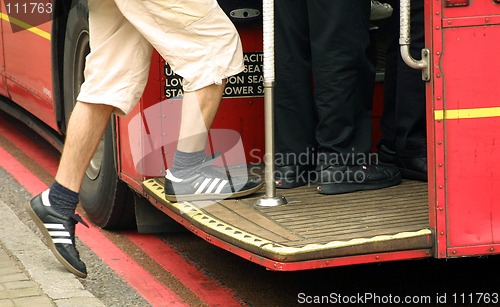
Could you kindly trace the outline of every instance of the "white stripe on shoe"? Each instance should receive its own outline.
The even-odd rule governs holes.
[[[73,244],[70,233],[66,230],[63,224],[53,223],[44,223],[44,225],[54,244],[60,243],[65,244]]]
[[[213,180],[210,178],[206,178],[202,183],[199,188],[198,188],[194,194],[199,194],[204,193],[202,192],[206,189],[204,188],[209,185],[209,183]]]
[[[225,185],[230,181],[227,180],[223,180],[219,185],[216,191],[215,190],[215,194],[220,194]]]
[[[53,243],[56,244],[73,244],[72,240],[70,239],[56,238],[58,239],[53,239]]]
[[[199,187],[194,194],[221,194],[222,190],[228,182],[228,180],[222,180],[219,178],[206,178]]]
[[[52,238],[53,237],[70,237],[70,236],[69,232],[65,231],[48,231]]]
[[[215,188],[218,183],[219,183],[220,179],[218,178],[214,178],[212,182],[205,192],[206,193],[212,193],[212,192]]]
[[[44,223],[45,228],[49,229],[60,230],[65,230],[64,225],[62,224],[45,223]]]

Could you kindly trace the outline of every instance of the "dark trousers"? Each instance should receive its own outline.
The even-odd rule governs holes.
[[[384,87],[384,107],[381,122],[382,137],[380,143],[396,151],[398,155],[404,158],[426,157],[426,129],[425,106],[425,83],[422,79],[421,71],[410,68],[402,60],[399,49],[399,1],[386,1],[395,8],[391,19],[387,25],[390,37],[390,42],[387,54]],[[411,5],[411,55],[417,59],[421,59],[421,50],[425,45],[424,32],[424,0],[412,0]]]
[[[371,113],[374,78],[374,67],[368,56],[370,41],[369,27],[370,1],[366,0],[275,0],[275,50],[276,54],[275,119],[275,146],[277,155],[288,154],[297,155],[305,153],[316,152],[351,155],[368,153],[371,146],[371,136],[372,118]]]

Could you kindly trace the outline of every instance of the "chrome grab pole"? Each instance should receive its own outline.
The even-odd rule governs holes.
[[[286,198],[276,195],[276,186],[274,176],[275,169],[274,162],[275,153],[274,146],[274,95],[275,73],[274,46],[274,0],[263,0],[263,55],[264,99],[265,123],[265,154],[264,158],[265,166],[265,196],[257,201],[257,205],[269,207],[286,204]]]
[[[411,6],[411,0],[400,0],[400,37],[399,39],[400,51],[403,61],[410,67],[415,69],[422,70],[422,78],[425,82],[430,80],[430,53],[429,49],[424,48],[421,52],[422,59],[418,60],[413,58],[410,52],[410,44],[411,40],[410,33],[411,28],[410,25],[411,14],[410,10]]]

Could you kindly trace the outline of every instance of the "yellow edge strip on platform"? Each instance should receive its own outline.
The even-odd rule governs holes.
[[[405,232],[399,233],[392,235],[382,235],[369,238],[359,238],[353,239],[346,241],[334,241],[324,244],[312,244],[306,245],[300,248],[283,246],[274,245],[270,245],[262,246],[261,248],[270,252],[281,255],[290,255],[297,254],[301,252],[309,252],[316,251],[360,245],[369,243],[390,241],[398,239],[403,239],[424,236],[431,235],[432,233],[430,229],[423,229],[418,231],[412,232]]]
[[[51,40],[51,34],[38,28],[10,16],[6,14],[0,12],[0,18],[29,31],[48,40]]]
[[[204,226],[218,232],[251,246],[255,246],[277,255],[292,255],[301,253],[319,251],[333,248],[337,248],[353,246],[369,243],[424,236],[433,234],[430,229],[424,229],[413,232],[406,232],[390,235],[382,235],[369,238],[358,238],[345,241],[334,241],[324,244],[309,244],[302,247],[290,247],[282,245],[254,235],[225,222],[214,218],[198,208],[195,203],[190,202],[176,203],[167,202],[164,198],[164,190],[162,186],[156,183],[155,179],[150,179],[143,182],[143,184],[149,191],[154,193],[158,197],[165,200],[165,203],[176,209],[181,213]],[[204,202],[195,202],[202,206]]]
[[[500,117],[500,107],[492,107],[490,108],[480,108],[466,109],[444,110],[436,110],[434,113],[435,120],[452,119],[464,119],[477,118],[496,117]]]

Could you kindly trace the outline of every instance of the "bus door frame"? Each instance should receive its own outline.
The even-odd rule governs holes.
[[[490,255],[500,253],[500,205],[500,196],[495,191],[495,182],[500,182],[500,166],[496,164],[495,156],[500,156],[500,145],[495,145],[496,136],[500,134],[500,112],[497,106],[500,99],[500,91],[495,84],[494,71],[500,70],[500,58],[493,56],[500,51],[500,44],[495,43],[495,37],[500,36],[500,4],[497,0],[481,1],[447,1],[437,0],[426,2],[426,45],[430,48],[432,56],[431,67],[431,81],[427,86],[427,119],[429,178],[429,206],[430,226],[435,232],[435,257],[442,258]],[[451,7],[450,3],[460,6]]]

